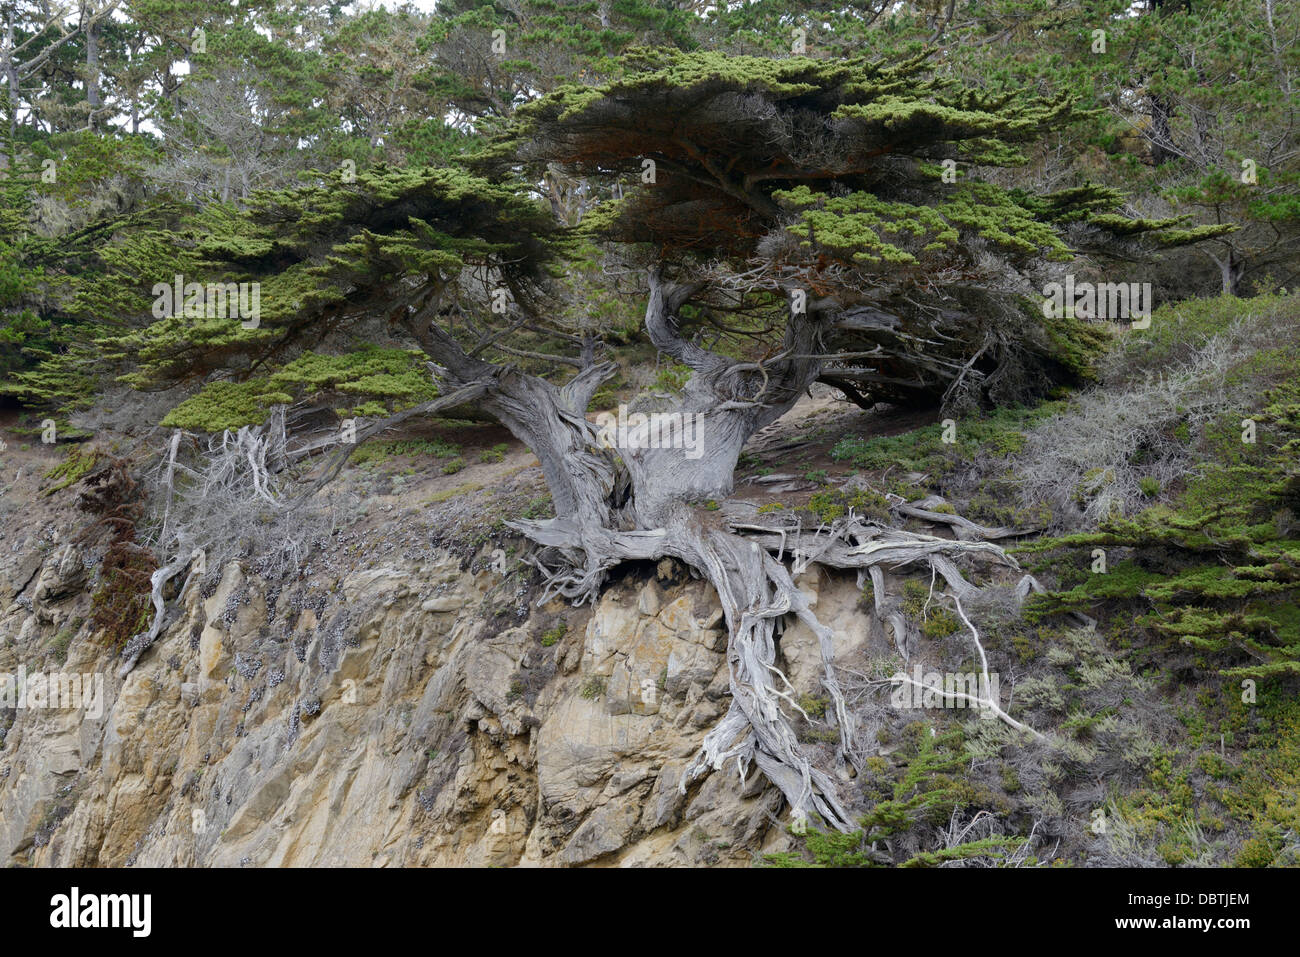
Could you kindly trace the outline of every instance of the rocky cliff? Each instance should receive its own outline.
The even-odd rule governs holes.
[[[27,675],[16,706],[0,710],[0,853],[11,863],[38,865],[374,865],[742,865],[790,843],[780,795],[757,774],[714,773],[681,794],[680,773],[726,705],[725,631],[715,593],[672,562],[630,568],[592,608],[533,607],[522,575],[506,574],[504,564],[430,548],[400,556],[389,531],[340,536],[329,552],[351,556],[307,580],[270,584],[237,561],[223,567],[216,590],[190,589],[177,619],[127,676],[87,622],[95,562],[70,536],[76,516],[45,513],[8,535],[0,581],[0,672]],[[869,641],[854,582],[820,577],[800,581],[849,654]],[[781,642],[788,676],[799,691],[815,690],[821,666],[813,635],[795,626]],[[72,708],[39,695],[41,676],[86,676],[87,700]]]

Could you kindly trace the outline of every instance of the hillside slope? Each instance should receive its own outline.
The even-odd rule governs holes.
[[[834,635],[836,671],[853,715],[862,772],[837,784],[863,829],[851,835],[800,834],[780,792],[753,771],[744,781],[726,767],[679,791],[682,770],[726,709],[730,688],[722,610],[712,589],[675,561],[624,565],[593,607],[535,603],[540,582],[503,518],[547,514],[537,460],[502,433],[466,423],[434,422],[365,443],[312,509],[292,517],[310,543],[295,559],[253,551],[209,569],[134,668],[123,674],[106,545],[86,506],[112,480],[115,454],[150,446],[125,434],[68,451],[29,442],[6,421],[0,554],[0,673],[26,673],[24,708],[0,699],[0,853],[14,865],[624,865],[1295,864],[1300,841],[1300,713],[1296,693],[1300,480],[1299,352],[1289,296],[1193,302],[1157,313],[1150,332],[1117,342],[1095,388],[1036,406],[941,422],[935,412],[859,411],[820,391],[749,444],[730,500],[700,504],[702,515],[782,515],[815,527],[852,510],[945,540],[963,532],[958,514],[1014,530],[1015,553],[1044,590],[1017,612],[1017,570],[969,567],[984,596],[962,608],[932,576],[897,567],[881,583],[917,638],[902,649],[868,579],[812,568],[795,580]],[[789,683],[786,706],[804,746],[834,748],[816,638],[802,623],[786,624],[775,663]],[[900,683],[899,674],[942,688],[980,672],[983,656],[1001,708],[1037,733],[1022,733],[965,700]],[[36,675],[89,676],[90,705],[53,708]]]

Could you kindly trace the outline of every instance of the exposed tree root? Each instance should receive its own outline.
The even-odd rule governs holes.
[[[903,515],[938,524],[947,524],[956,537],[963,540],[979,540],[988,541],[1027,535],[1038,529],[1018,529],[1007,527],[989,527],[980,525],[952,512],[937,511],[937,507],[949,504],[941,496],[930,496],[917,502],[906,502],[895,496],[891,497],[896,500],[892,502],[893,509]]]
[[[367,421],[346,444],[337,433],[290,450],[285,406],[275,406],[265,424],[243,427],[211,436],[197,466],[192,468],[177,460],[184,432],[174,429],[160,471],[159,490],[162,506],[161,528],[153,544],[155,551],[172,557],[152,574],[150,602],[156,610],[148,629],[132,637],[123,649],[119,677],[129,674],[139,659],[176,618],[174,607],[169,611],[164,593],[173,579],[189,570],[175,597],[182,599],[190,585],[204,574],[209,559],[218,568],[238,537],[239,524],[261,509],[282,515],[311,501],[314,494],[335,477],[355,449],[356,445],[413,416],[430,415],[482,396],[487,388],[481,382],[450,391],[437,399],[381,419]],[[276,477],[289,463],[329,448],[334,454],[313,486],[291,499],[281,496]],[[175,513],[178,502],[202,503],[201,518],[178,521]],[[182,489],[177,488],[177,473],[183,476]],[[217,539],[225,539],[224,547],[217,547]]]
[[[952,539],[905,531],[850,516],[808,533],[796,524],[762,524],[741,505],[726,508],[727,528],[708,528],[686,509],[664,530],[623,532],[586,528],[567,520],[509,523],[544,549],[532,559],[545,578],[543,601],[557,594],[579,602],[595,599],[608,572],[623,560],[674,557],[696,569],[716,588],[729,626],[728,655],[733,703],[725,716],[705,737],[701,750],[681,780],[682,789],[708,769],[723,770],[732,764],[743,781],[752,762],[783,792],[796,818],[817,815],[837,830],[852,830],[852,820],[841,799],[835,775],[813,765],[781,705],[800,711],[787,678],[776,666],[777,642],[783,618],[792,613],[817,636],[824,669],[822,680],[840,736],[837,758],[841,765],[857,765],[851,744],[853,725],[834,671],[832,632],[818,620],[792,578],[812,564],[855,571],[873,580],[877,615],[891,625],[900,654],[909,657],[915,633],[894,600],[885,596],[884,573],[919,565],[945,581],[973,638],[988,674],[982,644],[959,601],[980,591],[959,570],[957,561],[972,558],[1017,569],[1017,563],[993,542]],[[1012,727],[1037,734],[991,703],[982,702]],[[963,519],[953,525],[966,530],[980,527]]]
[[[265,425],[243,427],[211,437],[200,469],[191,469],[177,460],[183,432],[175,430],[170,440],[159,485],[163,504],[162,526],[153,548],[172,557],[152,574],[150,600],[155,612],[148,629],[132,637],[123,649],[119,677],[128,675],[141,657],[175,619],[174,609],[170,615],[164,593],[172,580],[189,570],[177,595],[178,601],[201,574],[211,553],[210,537],[219,526],[224,533],[237,526],[240,518],[261,508],[282,509],[272,474],[284,465],[286,441],[283,406],[276,408]],[[225,524],[178,521],[174,507],[178,498],[176,483],[177,471],[188,477],[188,488],[181,497],[203,503],[209,514],[223,515]]]
[[[132,637],[123,649],[123,662],[119,669],[118,676],[123,678],[131,672],[141,656],[169,626],[176,616],[168,616],[164,593],[167,583],[191,565],[191,556],[183,555],[154,571],[151,577],[151,600],[155,613],[149,629]],[[181,590],[182,594],[194,576],[192,572],[187,577]]]

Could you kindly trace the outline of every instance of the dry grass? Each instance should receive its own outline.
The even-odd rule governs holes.
[[[1149,505],[1193,475],[1199,466],[1198,440],[1208,424],[1244,407],[1261,387],[1247,375],[1234,374],[1259,351],[1279,344],[1284,316],[1280,312],[1263,318],[1239,319],[1220,332],[1187,338],[1156,370],[1144,370],[1131,361],[1140,348],[1119,350],[1107,360],[1102,384],[1080,395],[1068,410],[1043,421],[1028,432],[1025,447],[1012,463],[1023,506],[1049,505],[1054,515],[1054,533],[1091,527],[1111,515],[1129,515]]]

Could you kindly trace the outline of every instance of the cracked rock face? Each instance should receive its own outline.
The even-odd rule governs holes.
[[[0,853],[8,863],[68,866],[742,865],[788,846],[783,799],[759,774],[711,773],[681,793],[681,773],[729,704],[725,625],[715,595],[705,583],[629,576],[609,587],[592,609],[554,603],[523,618],[494,613],[509,585],[492,571],[463,571],[454,557],[351,570],[323,592],[272,588],[234,563],[223,569],[218,587],[205,598],[191,590],[180,616],[124,679],[87,624],[90,586],[81,556],[63,547],[5,557],[4,580],[22,583],[12,598],[0,591],[0,673],[18,668],[104,676],[100,714],[70,708],[0,709]],[[868,640],[852,583],[812,579],[804,583],[848,651]],[[813,636],[794,625],[782,639],[783,660],[798,691],[815,693],[820,661]],[[60,626],[67,637],[65,662],[51,652]]]

